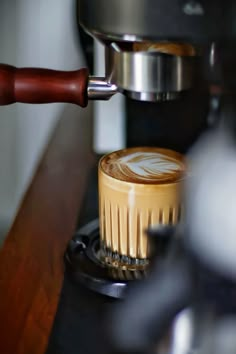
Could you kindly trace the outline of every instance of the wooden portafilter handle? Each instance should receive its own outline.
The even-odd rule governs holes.
[[[73,103],[83,107],[87,106],[88,98],[87,92],[88,80],[88,70],[85,68],[75,71],[70,72],[36,68],[16,68],[10,65],[0,64],[0,105],[8,105],[16,102],[37,104],[44,103],[60,102]]]

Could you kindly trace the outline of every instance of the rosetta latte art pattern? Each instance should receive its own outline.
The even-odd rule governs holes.
[[[179,164],[172,159],[160,153],[150,152],[136,152],[127,156],[123,156],[116,161],[116,165],[117,169],[128,178],[131,177],[137,177],[141,180],[149,180],[147,181],[155,180],[158,178],[165,178],[168,174],[168,176],[174,172],[179,171],[180,167]]]
[[[137,147],[133,148],[129,148],[117,151],[107,155],[102,158],[100,164],[101,169],[109,176],[112,178],[126,182],[145,184],[156,184],[171,183],[179,181],[184,178],[185,170],[185,164],[183,156],[177,152],[170,150],[161,148],[149,147]]]

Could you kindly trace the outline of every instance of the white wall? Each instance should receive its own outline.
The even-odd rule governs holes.
[[[79,46],[76,30],[76,22],[75,0],[0,0],[0,62],[19,66],[37,66],[65,70],[77,69],[83,65],[83,60]],[[65,104],[35,105],[16,104],[8,107],[0,107],[0,232],[7,229],[11,223],[23,194],[49,136],[59,116],[63,114]],[[73,109],[71,114],[77,114],[77,110]]]
[[[94,138],[93,145],[94,149],[97,153],[102,154],[112,151],[121,149],[125,147],[126,136],[125,135],[125,131],[124,96],[120,94],[116,94],[108,101],[94,101]],[[98,76],[105,76],[105,60],[104,47],[99,41],[94,41],[94,74]]]

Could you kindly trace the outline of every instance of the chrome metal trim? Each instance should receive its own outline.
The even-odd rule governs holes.
[[[94,38],[99,40],[104,43],[116,41],[129,42],[140,42],[153,40],[153,37],[147,36],[140,36],[132,34],[118,34],[105,32],[101,32],[95,29],[91,28],[88,29],[83,23],[80,23],[80,24],[84,31]],[[157,41],[158,37],[154,39]],[[163,38],[159,39],[163,41]],[[165,38],[166,41],[169,38]]]
[[[116,92],[117,94],[117,88],[116,84],[107,82],[107,81],[104,77],[100,77],[90,76],[89,79],[87,91],[88,95],[88,99],[93,100],[97,99],[100,100],[107,100],[111,98]]]
[[[110,46],[106,48],[106,77],[108,82],[117,85],[118,91],[134,99],[144,101],[161,101],[172,100],[178,98],[180,93],[189,89],[193,86],[193,80],[196,57],[178,56],[152,51],[139,52],[129,51],[125,51],[121,50],[116,42]]]
[[[140,92],[136,92],[125,90],[123,90],[122,93],[126,96],[132,99],[140,101],[157,102],[161,102],[166,101],[175,100],[180,98],[182,93],[180,92],[166,92],[160,93]]]

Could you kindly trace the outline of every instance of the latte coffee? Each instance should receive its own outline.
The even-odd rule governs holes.
[[[181,208],[180,187],[185,171],[185,163],[182,155],[171,150],[151,147],[143,147],[139,148],[131,148],[118,151],[112,153],[104,156],[100,161],[99,166],[99,205],[100,227],[100,237],[103,260],[107,265],[129,269],[144,268],[148,262],[149,250],[149,243],[145,234],[145,230],[153,225],[162,224],[175,224],[179,221]]]

